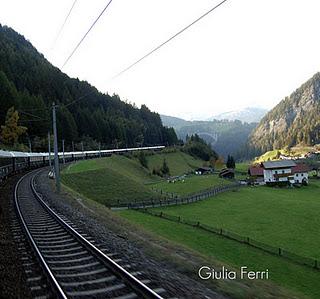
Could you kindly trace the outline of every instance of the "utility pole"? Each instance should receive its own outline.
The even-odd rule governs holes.
[[[64,147],[65,143],[65,141],[63,138],[62,142],[63,152],[63,164],[65,164],[65,145]]]
[[[72,141],[72,152],[73,152],[72,156],[72,160],[75,161],[75,153],[74,155],[75,150],[74,145],[74,141]]]
[[[53,121],[53,125],[54,141],[54,164],[55,174],[56,190],[59,194],[60,192],[60,180],[59,165],[58,146],[57,136],[56,117],[56,107],[54,102],[52,106]]]
[[[28,136],[29,150],[30,154],[32,151],[31,140],[29,136]]]
[[[50,131],[48,131],[48,146],[49,160],[49,165],[51,171],[51,142]]]
[[[83,159],[85,159],[84,154],[84,149],[83,142],[81,142],[82,152]]]

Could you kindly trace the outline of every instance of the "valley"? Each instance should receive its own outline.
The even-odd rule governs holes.
[[[316,236],[316,232],[320,229],[317,213],[319,206],[318,196],[320,188],[319,180],[311,178],[309,186],[298,189],[285,188],[281,189],[262,186],[254,187],[241,187],[235,192],[229,191],[196,203],[151,209],[156,213],[160,212],[171,217],[181,217],[182,221],[199,222],[203,225],[232,232],[264,244],[305,257],[316,260],[320,259],[318,247],[320,241]],[[201,254],[209,261],[234,269],[245,264],[251,270],[269,269],[270,281],[260,289],[263,294],[261,298],[274,288],[273,283],[280,288],[284,299],[291,291],[294,295],[287,296],[300,298],[300,293],[310,298],[317,298],[320,294],[316,284],[319,277],[318,271],[283,258],[194,227],[146,214],[138,210],[125,210],[113,213],[136,225],[143,231],[145,230],[174,244],[182,245]],[[143,194],[155,193],[151,196],[183,196],[233,182],[218,177],[218,172],[205,175],[192,175],[182,176],[201,165],[201,160],[197,160],[179,152],[169,153],[157,153],[147,156],[148,164],[154,166],[156,160],[160,165],[164,159],[168,162],[168,166],[179,179],[173,183],[158,177],[154,176],[140,165],[137,159],[118,156],[114,156],[100,160],[84,161],[69,167],[65,170],[66,174],[71,175],[79,169],[90,177],[93,163],[95,168],[103,168],[113,164],[113,169],[120,168],[123,175],[127,175],[135,164],[135,182]],[[105,183],[99,184],[112,187],[106,189],[101,194],[99,190],[91,190],[91,195],[79,192],[78,196],[107,204],[101,201],[102,197],[107,198],[109,192],[113,192],[113,183],[119,179],[115,176],[104,176]],[[137,191],[132,193],[130,185],[121,184],[123,197],[135,195],[137,200],[143,195]],[[249,164],[243,163],[236,168],[241,180]],[[75,178],[75,185],[70,185],[67,181],[63,182],[70,188],[76,189],[83,183]],[[295,273],[294,279],[289,273]],[[143,188],[139,185],[144,181]]]

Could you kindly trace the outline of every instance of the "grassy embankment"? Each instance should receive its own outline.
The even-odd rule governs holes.
[[[193,204],[166,208],[161,208],[165,213],[180,216],[186,219],[197,220],[205,224],[226,229],[271,245],[285,249],[304,256],[320,259],[320,238],[317,233],[320,229],[320,221],[318,214],[320,207],[319,195],[320,191],[320,181],[313,181],[309,186],[299,189],[274,189],[266,187],[244,188],[237,192],[224,193],[214,198]],[[141,225],[146,229],[170,240],[180,243],[209,257],[217,259],[224,263],[237,267],[245,265],[254,270],[262,270],[268,268],[270,273],[270,279],[280,285],[292,290],[300,292],[312,298],[320,298],[320,292],[319,284],[320,278],[320,271],[298,265],[284,259],[204,231],[133,211],[123,211],[119,213],[131,221]]]
[[[171,176],[181,175],[186,173],[191,172],[198,167],[203,166],[204,161],[195,158],[183,152],[178,151],[171,153],[161,153],[153,155],[147,157],[148,164],[150,171],[157,168],[161,168],[164,158],[169,166]]]
[[[106,205],[131,202],[144,200],[159,199],[161,195],[151,189],[155,182],[164,181],[161,177],[151,175],[152,167],[157,167],[162,165],[165,158],[172,174],[182,173],[191,171],[195,167],[202,165],[203,161],[195,159],[187,154],[180,152],[164,154],[157,154],[147,157],[149,165],[149,169],[142,167],[136,158],[116,155],[109,157],[100,159],[80,161],[67,167],[62,173],[62,181],[67,187],[84,196]]]
[[[135,160],[122,156],[113,155],[112,157],[105,158],[94,160],[87,160],[72,164],[62,172],[62,180],[63,184],[84,196],[106,205],[113,204],[120,202],[131,202],[135,200],[145,200],[158,198],[159,194],[153,192],[143,183],[156,180],[158,179],[153,176]]]

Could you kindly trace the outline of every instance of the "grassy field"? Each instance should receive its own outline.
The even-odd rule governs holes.
[[[258,187],[245,187],[236,192],[223,193],[213,198],[192,204],[156,209],[170,215],[180,216],[185,219],[195,220],[207,225],[225,229],[254,239],[273,246],[279,247],[303,256],[320,259],[320,220],[319,216],[320,206],[320,180],[311,180],[310,185],[299,189],[281,189],[262,186]],[[312,298],[320,298],[320,290],[319,286],[320,272],[294,263],[225,238],[197,229],[156,217],[133,211],[122,211],[122,216],[165,238],[185,245],[201,253],[219,260],[230,265],[237,267],[245,265],[254,270],[269,269],[271,279],[280,285],[303,293]]]
[[[270,280],[290,290],[300,292],[310,298],[316,299],[320,298],[320,290],[319,286],[320,276],[320,272],[307,267],[298,265],[276,256],[271,255],[231,240],[191,227],[176,223],[170,221],[131,210],[119,212],[122,216],[152,232],[174,242],[182,244],[210,258],[221,261],[225,265],[233,267],[237,269],[242,266],[246,266],[250,269],[257,271],[262,271],[268,268]],[[259,298],[259,296],[255,296],[251,298]]]
[[[231,184],[234,181],[231,181],[219,178],[217,174],[210,175],[194,175],[188,176],[183,180],[177,181],[174,183],[169,183],[166,181],[159,182],[151,185],[151,187],[157,190],[161,190],[163,191],[180,195],[185,195],[193,193],[210,188],[215,186]]]
[[[243,162],[241,163],[236,163],[236,166],[235,171],[240,172],[242,172],[247,173],[248,171],[248,169],[251,163],[249,162]]]
[[[221,194],[213,198],[192,204],[165,208],[161,208],[165,213],[182,217],[186,219],[196,220],[208,225],[225,229],[304,256],[320,259],[320,237],[318,233],[320,229],[320,220],[319,216],[320,204],[320,181],[313,180],[308,186],[297,189],[280,189],[264,187],[245,187],[236,192],[229,192]],[[180,152],[166,154],[162,153],[147,157],[149,164],[149,170],[142,167],[136,159],[117,155],[107,158],[82,161],[71,165],[62,172],[62,180],[64,184],[81,195],[106,205],[138,200],[156,198],[159,194],[151,190],[152,187],[169,192],[178,193],[182,195],[206,189],[214,184],[227,183],[228,181],[219,179],[217,175],[199,176],[189,176],[184,182],[168,183],[160,178],[150,174],[151,168],[160,166],[165,158],[171,171],[171,175],[178,175],[190,171],[194,167],[200,166],[204,163]],[[220,261],[226,265],[237,268],[244,265],[253,270],[262,270],[269,269],[270,279],[280,285],[292,290],[300,292],[312,298],[320,298],[320,272],[297,264],[211,233],[138,212],[129,210],[119,212],[120,215],[154,233],[174,242],[177,242],[210,258]],[[245,163],[237,165],[238,172],[244,171],[248,165]]]
[[[84,196],[106,205],[127,202],[131,202],[137,200],[147,200],[159,198],[159,194],[155,193],[144,184],[147,182],[154,182],[160,178],[153,176],[134,159],[130,159],[124,156],[114,155],[111,157],[93,160],[85,160],[71,165],[62,172],[62,182],[68,187],[80,194]]]
[[[174,153],[162,153],[148,156],[149,170],[141,166],[138,160],[133,157],[129,158],[125,156],[115,155],[106,158],[80,161],[69,166],[62,171],[62,181],[65,185],[81,195],[88,197],[96,201],[106,205],[156,199],[162,197],[158,192],[154,192],[151,187],[156,183],[165,181],[161,178],[151,174],[152,165],[156,167],[158,162],[161,167],[164,158],[165,158],[172,174],[182,174],[190,170],[194,167],[202,165],[203,161],[195,159],[187,154],[180,152]]]
[[[159,154],[148,156],[147,157],[149,168],[152,172],[152,169],[161,167],[164,159],[166,159],[166,161],[169,167],[171,176],[181,175],[191,171],[196,168],[202,166],[203,166],[203,161],[198,159],[193,158],[193,157],[182,152],[178,151],[178,152],[171,153]]]
[[[186,219],[195,220],[214,227],[221,228],[249,237],[276,247],[280,247],[301,255],[308,257],[320,259],[320,223],[319,210],[320,212],[320,181],[312,181],[309,186],[298,189],[282,189],[270,188],[265,186],[255,187],[246,187],[237,192],[229,192],[223,193],[214,198],[200,202],[188,205],[160,208],[167,214],[180,216]]]

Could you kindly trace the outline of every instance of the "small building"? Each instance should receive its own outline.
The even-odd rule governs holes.
[[[249,180],[249,182],[254,183],[252,182],[259,184],[265,184],[264,177],[264,169],[260,164],[258,165],[250,166],[248,170]]]
[[[230,168],[225,168],[221,170],[219,174],[219,177],[222,178],[233,179],[235,175],[235,173],[234,169]]]
[[[292,171],[294,175],[294,182],[300,184],[308,184],[308,173],[310,170],[310,169],[307,165],[300,163],[302,164],[298,164],[292,168]]]
[[[294,179],[292,173],[292,168],[297,165],[296,164],[296,163],[290,160],[280,160],[276,161],[267,161],[262,163],[262,164],[264,171],[264,180],[266,184],[283,184],[294,183]]]
[[[214,170],[213,168],[209,167],[200,167],[195,170],[195,174],[200,175],[207,174],[211,174]]]

